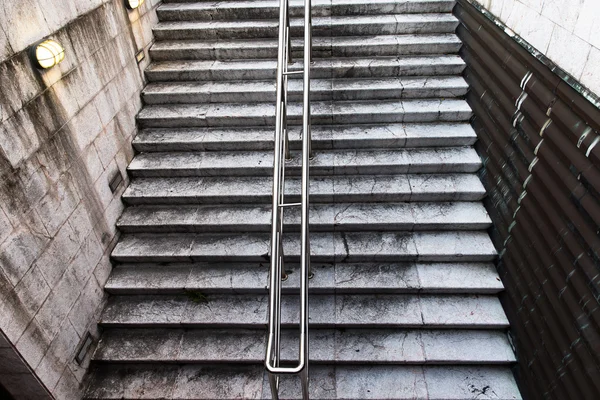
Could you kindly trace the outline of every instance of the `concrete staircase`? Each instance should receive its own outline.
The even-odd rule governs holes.
[[[311,283],[310,312],[311,399],[520,399],[510,368],[515,358],[506,335],[508,322],[497,296],[503,288],[492,262],[497,255],[486,232],[491,222],[480,201],[486,194],[476,174],[482,163],[472,147],[477,137],[467,122],[472,112],[463,98],[468,88],[460,75],[465,65],[457,54],[461,44],[453,32],[458,22],[452,15],[453,0],[314,0],[313,132],[315,153],[312,169],[311,243],[315,276]],[[86,399],[269,399],[270,393],[263,366],[266,339],[268,267],[278,1],[200,1],[168,0],[158,10],[160,22],[154,32],[157,41],[151,50],[153,62],[146,72],[150,82],[143,93],[145,106],[137,118],[142,130],[133,144],[139,153],[129,167],[132,181],[123,198],[128,207],[118,224],[123,236],[112,254],[116,266],[105,289],[112,295],[99,324],[105,330],[95,355]],[[283,324],[292,329],[298,318],[298,277],[299,215],[293,211],[286,214],[286,252],[290,279],[284,283]],[[299,140],[300,104],[290,105],[292,159],[288,164],[290,201],[299,194]],[[299,398],[299,380],[290,377],[282,382],[282,398]],[[284,359],[293,360],[297,354],[294,330],[284,333]],[[301,20],[295,17],[292,26],[296,56],[300,54]],[[291,102],[301,101],[301,81],[290,83]],[[292,0],[292,16],[300,16],[302,3]]]

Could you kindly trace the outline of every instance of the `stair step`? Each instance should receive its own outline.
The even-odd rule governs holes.
[[[421,399],[436,400],[459,400],[474,399],[474,393],[493,393],[497,400],[514,400],[522,399],[510,368],[498,365],[476,366],[390,365],[314,365],[309,372],[309,396],[313,399],[374,399],[407,400]],[[129,400],[142,398],[153,399],[177,398],[181,400],[270,399],[271,395],[264,366],[244,365],[171,365],[167,364],[145,365],[98,365],[84,398],[88,400],[102,399]],[[287,399],[301,399],[297,377],[282,377],[281,397]]]
[[[184,0],[175,2],[171,1],[166,2],[157,9],[158,17],[162,21],[197,20],[211,21],[216,20],[239,19],[278,19],[279,13],[279,1],[257,1],[253,0],[237,1],[213,1],[209,2]],[[375,1],[365,0],[358,1],[354,0],[312,0],[312,14],[314,18],[341,15],[390,14],[419,13],[432,13],[451,12],[455,2],[450,0],[379,0]],[[292,0],[290,4],[290,17],[304,16],[304,2]]]
[[[410,261],[437,262],[482,262],[494,260],[496,251],[486,232],[458,231],[440,231],[433,232],[316,232],[311,234],[311,259],[315,262]],[[192,234],[139,234],[124,234],[112,253],[112,259],[118,262],[263,262],[269,261],[270,233]],[[296,263],[300,253],[299,235],[289,234],[283,237],[285,259]]]
[[[487,193],[476,174],[448,174],[432,175],[428,174],[404,175],[312,177],[310,183],[311,203],[333,202],[334,196],[337,202],[433,201],[480,201]],[[129,205],[150,204],[212,204],[257,203],[270,204],[272,196],[272,179],[268,177],[211,177],[189,178],[141,178],[133,179],[123,196],[123,200]],[[300,181],[297,177],[290,177],[286,182],[286,193],[288,201],[294,202],[299,201]]]
[[[452,230],[470,230],[487,229],[492,223],[481,202],[429,203],[354,203],[312,204],[310,210],[310,232],[325,231],[361,231],[370,230],[393,231]],[[267,205],[230,205],[200,206],[181,205],[177,206],[140,206],[127,208],[117,224],[120,230],[128,233],[153,232],[270,232],[272,208]],[[284,231],[298,231],[300,227],[300,207],[287,209],[284,215]]]
[[[464,330],[456,331],[432,330],[350,329],[345,330],[322,329],[310,331],[310,361],[315,364],[454,364],[505,364],[515,362],[515,357],[505,333],[501,331]],[[111,329],[103,336],[94,355],[94,360],[105,363],[176,363],[197,364],[240,363],[262,364],[264,360],[267,334],[266,330],[194,330],[172,329]],[[298,332],[293,331],[282,331],[282,362],[293,362],[297,360]]]
[[[344,126],[315,126],[311,128],[313,150],[349,149],[358,148],[362,149],[385,148],[444,147],[472,146],[476,139],[476,134],[470,125],[465,123],[440,123],[436,124],[403,124]],[[141,130],[133,141],[134,148],[139,152],[186,151],[223,151],[272,150],[274,145],[274,129],[266,127],[254,128],[170,128],[153,128]],[[290,127],[289,131],[290,149],[297,150],[301,148],[300,127]]]
[[[310,292],[316,294],[345,294],[423,293],[494,294],[503,290],[503,286],[494,265],[490,263],[342,263],[328,264],[312,263],[312,270],[316,278],[309,280]],[[105,287],[106,292],[115,295],[154,294],[184,294],[190,292],[198,292],[206,294],[267,294],[269,262],[264,263],[218,264],[205,263],[179,264],[121,264],[114,269]],[[298,265],[286,264],[289,277],[283,284],[283,293],[298,293],[300,285],[300,271]]]
[[[457,55],[433,55],[429,56],[396,56],[392,57],[366,58],[315,59],[311,67],[311,77],[315,79],[336,78],[355,78],[448,75],[460,75],[464,69],[465,65],[461,57]],[[151,81],[177,81],[188,80],[195,81],[246,80],[252,79],[275,80],[277,60],[229,60],[225,61],[215,60],[177,60],[175,61],[161,61],[153,62],[145,71],[147,78]],[[288,66],[290,70],[300,70],[302,66],[301,60],[297,60]]]
[[[426,99],[425,100],[329,102],[311,102],[312,123],[316,125],[323,124],[366,124],[411,122],[466,122],[473,113],[465,100]],[[274,126],[275,118],[275,106],[270,103],[241,104],[233,103],[215,104],[151,105],[143,108],[137,119],[141,127],[177,127]],[[288,107],[288,122],[292,125],[299,125],[302,120],[302,104],[292,102]]]
[[[441,14],[427,14],[395,14],[373,16],[369,15],[322,17],[313,18],[312,27],[313,37],[328,36],[337,36],[401,34],[432,33],[454,33],[459,21],[451,13]],[[173,21],[161,22],[152,29],[156,40],[188,40],[201,39],[205,40],[249,38],[278,38],[279,23],[278,19],[266,20],[250,20],[246,18],[228,21],[219,20],[205,21]],[[290,21],[291,33],[292,37],[302,37],[304,30],[304,20],[295,18]]]
[[[368,174],[377,175],[385,175],[407,173],[440,173],[445,172],[460,173],[477,172],[481,166],[481,160],[472,147],[445,147],[387,150],[324,150],[314,153],[314,158],[310,162],[311,176]],[[239,152],[160,152],[142,153],[135,157],[127,169],[132,177],[157,177],[216,176],[230,177],[235,176],[273,176],[273,153],[268,151]],[[286,162],[286,175],[291,176],[301,176],[301,153],[293,151],[290,160]]]
[[[440,97],[445,98],[451,98],[463,96],[467,93],[468,85],[461,76],[440,76],[438,77],[414,77],[378,79],[367,78],[334,80],[330,79],[311,79],[311,100],[316,101],[341,100],[376,100],[426,98]],[[146,104],[232,103],[248,103],[265,102],[274,104],[276,100],[276,86],[274,80],[261,81],[257,80],[247,80],[243,81],[207,82],[185,82],[151,83],[143,91],[142,96]],[[296,79],[289,82],[288,91],[288,102],[302,102],[303,96],[303,80]]]
[[[310,325],[314,328],[376,328],[463,329],[505,329],[509,325],[500,302],[496,295],[403,295],[399,294],[361,295],[339,295],[312,295],[309,305]],[[103,328],[157,328],[161,327],[186,328],[200,327],[209,328],[265,328],[267,324],[268,295],[206,295],[201,302],[190,295],[141,295],[137,296],[118,296],[110,298],[99,322]],[[281,327],[296,327],[300,305],[297,296],[283,295],[282,301]]]
[[[457,54],[461,47],[460,39],[454,34],[406,34],[404,35],[395,35],[339,37],[314,37],[313,42],[313,54],[314,58],[335,57],[370,57],[385,56],[439,54]],[[174,60],[221,60],[244,59],[276,59],[278,54],[278,44],[276,39],[230,39],[228,40],[180,40],[156,42],[150,49],[151,58],[155,61]],[[293,38],[292,43],[292,57],[302,57],[303,45],[302,40]]]

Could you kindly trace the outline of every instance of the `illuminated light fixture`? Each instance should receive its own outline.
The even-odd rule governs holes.
[[[145,0],[127,0],[125,1],[128,8],[133,10],[133,9],[137,8],[143,4]]]
[[[65,57],[65,50],[60,43],[52,39],[48,39],[35,44],[31,49],[31,56],[36,67],[46,69],[53,67],[63,61]]]

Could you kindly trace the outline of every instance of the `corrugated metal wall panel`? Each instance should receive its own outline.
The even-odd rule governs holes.
[[[467,99],[474,112],[472,123],[479,139],[475,147],[484,161],[480,176],[488,192],[485,204],[495,224],[490,233],[500,254],[498,268],[507,289],[502,300],[510,320],[519,362],[516,372],[524,394],[530,399],[600,399],[600,112],[596,107],[467,0],[459,0],[454,12],[461,23],[456,31],[464,44],[461,54],[467,64],[464,75],[470,87]]]

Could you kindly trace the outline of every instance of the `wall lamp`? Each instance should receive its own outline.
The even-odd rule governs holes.
[[[59,42],[51,39],[46,39],[35,44],[31,47],[30,54],[33,62],[37,68],[46,69],[53,67],[63,61],[65,57],[65,50]]]
[[[126,5],[129,9],[133,9],[132,10],[137,8],[143,4],[145,0],[125,0]]]

